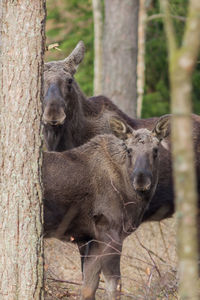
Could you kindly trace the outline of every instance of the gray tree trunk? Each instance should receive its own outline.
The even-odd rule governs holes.
[[[125,112],[130,116],[136,117],[137,105],[137,89],[136,85],[137,75],[137,48],[138,26],[138,16],[139,0],[105,0],[105,24],[104,31],[103,78],[103,93],[110,98]]]
[[[42,80],[44,45],[45,0],[19,0],[0,1],[1,21],[1,67],[0,71],[1,93],[0,103],[1,113],[1,158],[0,162],[1,182],[0,209],[0,300],[34,300],[43,298],[42,288],[43,284],[43,251],[42,224],[43,220],[41,186],[41,124],[40,120],[41,112]]]
[[[171,106],[173,115],[172,122],[172,151],[176,200],[177,222],[177,243],[179,263],[179,274],[180,278],[179,291],[179,296],[181,300],[187,300],[192,299],[196,300],[200,299],[198,276],[198,251],[197,240],[198,234],[197,227],[197,216],[198,212],[197,199],[197,192],[193,143],[192,134],[192,122],[191,118],[192,106],[191,96],[192,86],[192,74],[198,57],[200,46],[200,0],[190,0],[185,30],[181,46],[177,45],[173,23],[170,14],[169,4],[168,0],[160,0],[161,6],[165,14],[165,27],[168,40],[169,58],[169,66],[171,93]]]
[[[102,94],[102,64],[103,36],[103,25],[102,4],[102,0],[93,0],[93,9],[94,29],[94,95],[97,95]]]

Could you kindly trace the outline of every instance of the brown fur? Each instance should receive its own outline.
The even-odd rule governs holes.
[[[157,132],[144,129],[133,131],[125,125],[121,126],[121,121],[115,121],[110,127],[117,127],[118,136],[122,130],[127,139],[123,141],[113,135],[103,135],[97,136],[83,146],[64,152],[45,152],[43,163],[44,207],[44,228],[46,236],[53,236],[69,242],[71,235],[79,246],[81,252],[85,252],[88,245],[87,254],[84,258],[84,285],[81,299],[94,299],[95,292],[98,284],[100,270],[104,273],[109,292],[108,293],[109,299],[115,299],[120,278],[120,256],[124,238],[136,229],[141,222],[143,214],[155,190],[158,177],[158,153],[159,141],[155,136]]]
[[[117,116],[128,123],[133,129],[144,128],[152,129],[157,118],[143,119],[132,119],[125,114],[107,98],[103,96],[94,97],[87,99],[78,86],[73,76],[78,65],[82,61],[84,54],[84,46],[81,41],[75,49],[65,60],[56,62],[50,62],[45,65],[46,70],[44,74],[45,82],[44,115],[52,99],[59,105],[60,100],[53,95],[49,95],[48,91],[51,85],[55,84],[62,95],[62,100],[65,105],[66,118],[63,125],[53,126],[47,123],[44,125],[44,135],[48,151],[62,151],[82,145],[97,134],[110,133],[109,118],[113,116]],[[159,175],[159,181],[157,189],[150,206],[144,216],[144,221],[151,220],[161,220],[172,215],[174,211],[174,199],[172,173],[171,158],[171,153],[162,147],[161,152],[161,161]],[[200,137],[200,117],[193,114],[193,137],[196,156],[196,163],[198,183],[198,192],[200,196],[200,166],[199,155],[200,149],[199,145]],[[68,85],[69,80],[73,81]]]

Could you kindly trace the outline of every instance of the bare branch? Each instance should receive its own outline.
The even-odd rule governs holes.
[[[154,14],[148,17],[147,16],[146,22],[157,19],[162,18],[163,18],[166,16],[162,13],[158,13],[160,14]],[[184,22],[186,22],[187,18],[182,16],[172,15],[169,16],[173,19],[174,19]]]

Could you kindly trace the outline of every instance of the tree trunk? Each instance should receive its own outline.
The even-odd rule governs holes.
[[[141,119],[142,107],[143,97],[144,93],[145,77],[145,46],[146,26],[146,22],[147,12],[146,14],[147,7],[146,0],[140,0],[139,14],[138,25],[138,53],[137,74],[137,117]]]
[[[172,122],[172,149],[176,200],[177,220],[177,237],[178,243],[179,273],[180,277],[179,294],[181,300],[187,300],[191,299],[198,300],[200,295],[198,289],[198,272],[197,227],[197,198],[196,185],[192,131],[191,110],[192,104],[191,100],[192,82],[191,76],[198,56],[200,45],[199,33],[200,31],[200,4],[199,0],[190,0],[189,5],[189,11],[182,43],[182,47],[178,48],[176,41],[172,20],[171,19],[167,0],[160,0],[160,3],[165,13],[165,26],[168,39],[171,94],[171,106],[173,115]]]
[[[102,0],[93,0],[93,9],[94,29],[94,95],[97,95],[102,94],[102,53],[103,33],[103,25],[102,4]]]
[[[138,14],[139,0],[105,0],[105,16],[104,39],[103,86],[103,93],[110,98],[127,114],[132,117],[136,117],[137,105],[137,90],[136,86],[137,60],[137,48],[138,26]]]
[[[43,218],[42,205],[41,180],[41,107],[44,40],[45,8],[45,0],[36,0],[32,1],[24,0],[19,1],[11,0],[0,2],[1,20],[1,71],[0,75],[1,83],[1,152],[1,159],[0,163],[1,175],[0,220],[0,299],[5,300],[30,300],[43,298],[42,288],[43,284],[43,250],[42,227]]]

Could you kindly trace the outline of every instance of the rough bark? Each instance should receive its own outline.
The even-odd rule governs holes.
[[[147,3],[146,5],[146,0],[140,0],[139,14],[138,23],[138,57],[137,62],[138,60],[137,67],[137,117],[141,119],[142,108],[142,104],[144,92],[145,78],[145,46],[146,26],[146,20],[147,16],[146,9]]]
[[[102,64],[103,64],[102,60],[102,56],[103,44],[102,46],[103,40],[103,25],[102,4],[102,0],[93,0],[93,9],[94,29],[94,95],[97,95],[102,94]]]
[[[198,258],[197,243],[197,211],[198,213],[197,203],[196,180],[195,176],[194,155],[192,137],[192,130],[191,113],[192,109],[191,94],[192,86],[191,77],[197,58],[199,52],[200,44],[199,31],[200,33],[200,4],[199,0],[190,0],[189,5],[189,11],[184,34],[182,44],[179,49],[177,45],[172,22],[169,11],[168,2],[164,0],[159,1],[165,13],[165,24],[168,41],[169,55],[169,63],[171,94],[171,107],[173,115],[172,124],[172,147],[174,174],[176,200],[177,220],[177,236],[178,246],[179,268],[180,279],[179,294],[181,300],[199,299],[197,279],[198,277],[198,266],[197,262]]]
[[[104,31],[103,76],[103,93],[110,98],[126,113],[130,116],[136,117],[137,105],[137,91],[136,84],[137,62],[137,48],[138,26],[138,14],[139,0],[105,0],[105,24]]]
[[[43,252],[42,229],[43,216],[42,209],[41,182],[41,124],[40,120],[41,112],[42,80],[44,45],[45,0],[36,0],[32,1],[24,0],[2,1],[0,9],[2,17],[1,22],[1,69],[0,73],[1,91],[1,125],[1,159],[0,163],[1,175],[0,220],[0,299],[5,300],[25,299],[30,300],[43,298],[42,288],[43,284]]]

